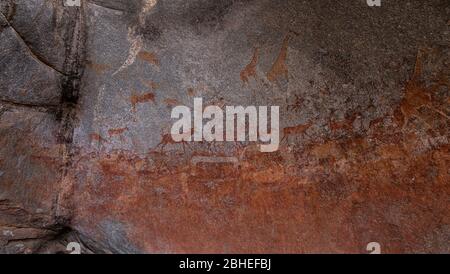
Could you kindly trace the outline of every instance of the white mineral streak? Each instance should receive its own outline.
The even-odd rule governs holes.
[[[142,35],[138,34],[137,31],[138,26],[133,26],[128,29],[128,35],[127,39],[130,43],[129,53],[127,58],[120,68],[112,74],[114,75],[120,72],[128,67],[134,63],[139,53],[142,49],[143,45],[143,40]],[[140,26],[145,26],[146,16],[149,11],[157,4],[157,0],[144,0],[142,8],[138,16],[138,21]]]

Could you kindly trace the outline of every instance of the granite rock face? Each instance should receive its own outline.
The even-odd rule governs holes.
[[[450,253],[450,156],[449,152],[450,4],[447,0],[409,1],[382,0],[382,7],[368,7],[366,1],[228,0],[82,0],[82,7],[64,7],[60,0],[0,0],[0,253],[47,253],[66,252],[67,242],[79,242],[84,253],[345,253],[367,253],[368,242],[379,242],[383,253]],[[278,152],[263,153],[251,142],[199,142],[177,143],[168,138],[172,124],[171,111],[177,105],[193,106],[194,98],[203,98],[203,105],[234,106],[279,106],[281,143]],[[197,159],[237,159],[230,163]]]

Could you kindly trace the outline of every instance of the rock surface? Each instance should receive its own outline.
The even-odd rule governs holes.
[[[450,253],[450,156],[449,152],[450,4],[447,0],[409,1],[382,0],[382,7],[368,7],[366,1],[230,0],[84,0],[81,7],[64,7],[60,0],[0,0],[0,253],[45,253],[66,252],[67,242],[80,242],[85,253],[286,253],[365,253],[368,242],[379,242],[383,253]],[[202,97],[205,105],[280,106],[280,127],[283,140],[277,153],[262,153],[251,143],[174,143],[166,138],[172,125],[171,110],[176,105],[192,106],[194,97]],[[198,157],[237,157],[238,163],[196,163]]]

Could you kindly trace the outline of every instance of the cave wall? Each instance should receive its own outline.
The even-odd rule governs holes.
[[[449,103],[450,7],[448,1],[384,0],[382,7],[368,7],[364,1],[228,0],[138,0],[82,0],[82,7],[66,7],[58,0],[1,0],[0,5],[0,247],[0,253],[45,253],[64,252],[69,241],[81,242],[84,253],[365,253],[368,242],[379,242],[386,253],[450,253]],[[224,143],[214,142],[173,143],[167,138],[172,125],[171,110],[176,105],[192,106],[195,97],[203,98],[204,105],[235,106],[280,106],[280,132],[282,139],[278,152],[262,153],[253,142]],[[195,162],[198,157],[233,157],[239,161],[231,163]]]

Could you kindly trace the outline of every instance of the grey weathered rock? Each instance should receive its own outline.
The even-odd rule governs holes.
[[[0,14],[0,22],[3,28],[0,34],[2,43],[1,55],[2,79],[0,86],[2,91],[1,100],[7,101],[20,104],[39,105],[57,105],[60,101],[60,92],[58,78],[59,73],[47,65],[35,55],[25,42],[19,33],[9,24],[4,16]]]

